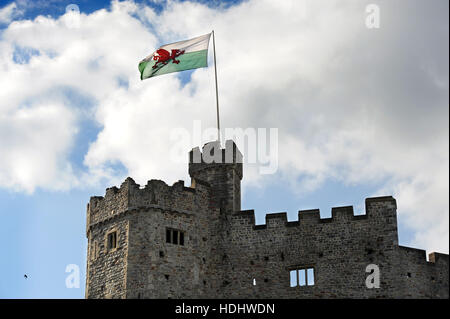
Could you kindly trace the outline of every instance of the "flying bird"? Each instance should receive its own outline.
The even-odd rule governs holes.
[[[29,277],[25,274],[24,273],[24,278],[27,279]]]

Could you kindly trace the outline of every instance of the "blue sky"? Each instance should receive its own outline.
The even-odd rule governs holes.
[[[119,184],[128,175],[143,185],[147,179],[164,179],[169,184],[183,178],[188,185],[187,165],[176,165],[160,158],[171,151],[168,126],[191,128],[194,119],[204,120],[204,126],[214,126],[212,67],[161,77],[160,82],[138,81],[137,62],[161,44],[208,32],[213,28],[218,31],[219,74],[222,76],[219,86],[224,127],[279,127],[280,158],[279,170],[271,176],[260,176],[250,167],[244,173],[242,209],[255,209],[257,223],[264,223],[265,212],[288,212],[288,220],[296,220],[298,210],[320,208],[322,218],[331,216],[331,207],[354,205],[355,213],[364,213],[364,198],[393,194],[398,199],[399,244],[448,253],[448,3],[436,1],[436,6],[399,8],[399,2],[379,1],[386,22],[378,32],[369,33],[364,26],[364,5],[353,3],[350,7],[314,3],[306,17],[289,12],[299,7],[271,7],[271,1],[163,1],[116,2],[136,5],[136,8],[118,5],[113,9],[109,1],[0,1],[0,11],[15,3],[11,14],[0,15],[0,52],[4,46],[4,55],[0,55],[10,81],[0,96],[0,111],[7,117],[0,118],[0,235],[5,250],[0,258],[0,298],[83,298],[87,240],[85,235],[86,205],[90,196],[103,195],[106,187]],[[76,3],[84,17],[79,36],[61,22],[68,4]],[[281,60],[295,59],[285,64],[274,61],[277,73],[258,73],[251,61],[258,61],[261,52],[249,49],[259,45],[267,62],[267,56],[279,56]],[[275,29],[293,26],[295,41],[279,41],[276,34],[270,34],[272,27],[259,31],[255,26],[267,24],[267,12]],[[80,267],[80,288],[66,288],[66,265],[75,264]],[[124,51],[114,39],[110,40],[104,24],[113,21],[111,38],[131,32],[130,39],[120,39],[134,47]],[[62,78],[57,66],[58,60],[75,59],[80,65]],[[226,55],[237,56],[244,46],[248,51],[247,63]],[[99,55],[77,61],[87,47]],[[417,100],[425,100],[426,114]],[[107,9],[102,17],[97,10]],[[296,60],[291,52],[300,52]],[[75,46],[82,39],[84,46]],[[438,237],[429,234],[435,229]],[[228,21],[240,21],[238,26]]]

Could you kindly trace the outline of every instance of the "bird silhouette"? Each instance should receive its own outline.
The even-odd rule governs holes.
[[[25,274],[24,273],[24,278],[27,279],[29,277]]]

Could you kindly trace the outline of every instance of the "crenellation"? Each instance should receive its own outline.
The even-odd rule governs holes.
[[[362,215],[355,215],[353,206],[333,207],[331,210],[331,217],[321,218],[319,209],[302,210],[298,211],[298,219],[293,221],[287,221],[287,213],[284,212],[280,213],[267,213],[265,218],[266,224],[261,225],[266,225],[268,220],[276,218],[276,219],[287,227],[302,226],[306,227],[311,224],[316,224],[347,221],[360,221],[367,220],[371,214],[374,214],[373,218],[382,221],[378,216],[379,215],[378,210],[384,212],[384,208],[389,207],[385,204],[392,202],[392,198],[388,201],[382,200],[387,197],[381,198],[367,198],[366,202],[378,204],[366,207],[366,213]],[[234,213],[233,218],[241,218],[243,217],[249,219],[253,222],[248,225],[252,226],[256,226],[255,221],[255,214],[254,210],[242,210]],[[386,222],[395,222],[387,218]],[[260,227],[257,229],[265,229],[265,227]]]
[[[321,218],[319,209],[300,210],[296,221],[288,221],[286,212],[265,214],[265,224],[256,224],[255,210],[241,210],[242,155],[233,141],[227,141],[224,148],[216,141],[191,150],[189,164],[190,188],[181,179],[170,186],[161,180],[151,179],[142,187],[129,176],[119,187],[108,187],[104,197],[92,196],[86,208],[87,216],[88,259],[86,281],[86,298],[448,298],[448,275],[449,259],[447,254],[431,253],[427,263],[425,251],[398,245],[397,214],[396,200],[390,196],[366,198],[364,215],[354,215],[353,206],[333,207],[329,218]],[[366,284],[366,267],[370,264],[378,265],[381,273],[381,285],[379,289],[367,289]],[[314,273],[314,284],[291,287],[290,272],[308,270]]]
[[[416,260],[416,261],[425,263],[427,258],[426,257],[426,251],[422,249],[413,248],[411,247],[402,246],[398,245],[399,249],[403,251],[403,252]]]
[[[409,247],[402,246],[398,246],[400,250],[402,250],[405,254],[409,255],[409,258],[414,259],[416,262],[425,264],[426,263],[429,265],[433,266],[437,264],[438,263],[449,264],[449,255],[435,252],[432,252],[428,254],[428,263],[427,261],[427,257],[426,252],[425,250]]]
[[[435,252],[433,252],[429,254],[429,261],[434,264],[441,263],[441,262],[447,264],[449,263],[449,255]]]
[[[319,223],[321,220],[320,214],[320,210],[318,209],[313,209],[309,210],[302,210],[298,211],[297,218],[298,216],[298,221],[299,225],[304,225],[314,223]]]
[[[119,189],[116,187],[107,188],[104,197],[98,196],[91,197],[89,205],[90,209],[89,210],[90,217],[89,218],[90,223],[93,224],[97,223],[105,219],[110,218],[116,214],[120,214],[127,209],[127,192],[123,189]]]
[[[281,212],[277,213],[267,213],[265,218],[267,223],[268,220],[277,219],[278,219],[282,221],[287,222],[287,213],[285,212]]]
[[[334,220],[338,219],[339,220],[352,220],[354,216],[354,213],[353,206],[343,206],[341,207],[333,207],[331,210],[331,218]]]
[[[184,181],[179,181],[170,186],[163,181],[159,180],[149,180],[143,189],[131,178],[129,177],[122,183],[120,188],[114,187],[108,188],[104,197],[100,196],[93,196],[90,200],[87,211],[88,217],[87,216],[88,225],[97,224],[102,221],[106,221],[125,212],[142,207],[163,207],[170,210],[183,212],[192,211],[195,202],[199,202],[206,203],[208,200],[209,184],[201,182],[194,188],[184,186]]]
[[[119,191],[119,189],[115,186],[111,187],[106,189],[105,198],[111,198],[115,196]]]
[[[242,170],[243,156],[233,141],[228,140],[226,143],[225,149],[221,149],[220,143],[217,141],[206,143],[200,152],[199,147],[196,147],[191,150],[189,154],[189,174],[192,175],[205,169],[218,168],[232,164],[241,180],[243,178]]]

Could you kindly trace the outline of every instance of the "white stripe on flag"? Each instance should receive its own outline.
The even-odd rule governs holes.
[[[170,50],[175,49],[185,50],[185,53],[193,52],[208,49],[209,40],[211,35],[211,33],[204,35],[191,39],[177,42],[165,45],[159,48],[164,49],[170,52]]]

